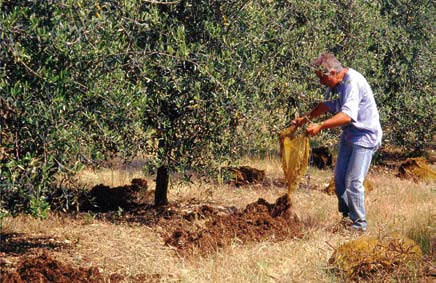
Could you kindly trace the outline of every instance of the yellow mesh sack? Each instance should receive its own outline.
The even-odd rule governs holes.
[[[280,132],[280,150],[282,165],[283,170],[288,183],[288,197],[290,198],[291,193],[295,191],[302,177],[306,174],[308,166],[309,154],[309,138],[306,136],[297,133],[297,128],[293,125],[287,128],[286,128]]]

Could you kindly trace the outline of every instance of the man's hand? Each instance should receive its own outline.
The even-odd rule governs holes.
[[[303,126],[307,121],[308,120],[304,117],[300,117],[298,118],[297,118],[293,120],[292,120],[291,124],[296,126],[297,128]]]
[[[322,129],[322,122],[321,124],[317,124],[313,123],[314,124],[310,124],[307,128],[306,131],[308,135],[313,136],[314,136],[319,133]]]

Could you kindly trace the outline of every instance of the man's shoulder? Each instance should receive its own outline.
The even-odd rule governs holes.
[[[358,71],[354,69],[350,68],[348,68],[348,70],[347,74],[350,79],[359,80],[366,80],[362,73],[361,73]]]
[[[352,78],[363,77],[361,73],[356,70],[352,68],[348,68],[347,75],[346,73],[347,77]]]
[[[347,88],[354,84],[356,86],[361,86],[367,84],[366,78],[359,72],[354,69],[350,68],[348,68],[348,70],[343,82],[344,87]]]

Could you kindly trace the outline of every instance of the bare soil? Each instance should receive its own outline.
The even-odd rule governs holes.
[[[27,283],[40,282],[57,282],[61,283],[66,282],[79,283],[92,283],[103,282],[103,278],[96,267],[87,269],[81,268],[76,269],[53,259],[45,252],[37,256],[23,256],[19,261],[17,265],[16,271],[10,271],[2,272],[1,282]]]
[[[176,248],[177,252],[181,255],[188,255],[194,252],[204,255],[223,247],[228,246],[233,240],[242,243],[259,242],[267,240],[274,241],[280,241],[288,238],[299,237],[302,235],[301,230],[302,225],[298,219],[292,211],[287,195],[278,198],[273,205],[260,198],[257,202],[249,204],[243,211],[237,211],[231,214],[219,215],[215,209],[205,206],[201,207],[201,210],[213,215],[200,229],[184,228],[179,228],[166,238],[165,243]]]

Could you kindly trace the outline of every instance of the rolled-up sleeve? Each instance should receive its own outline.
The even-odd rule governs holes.
[[[342,101],[340,109],[340,112],[342,112],[346,114],[351,118],[353,122],[356,122],[358,118],[359,104],[361,99],[360,97],[359,90],[357,84],[353,83],[349,83],[346,87],[345,95],[341,97]]]

